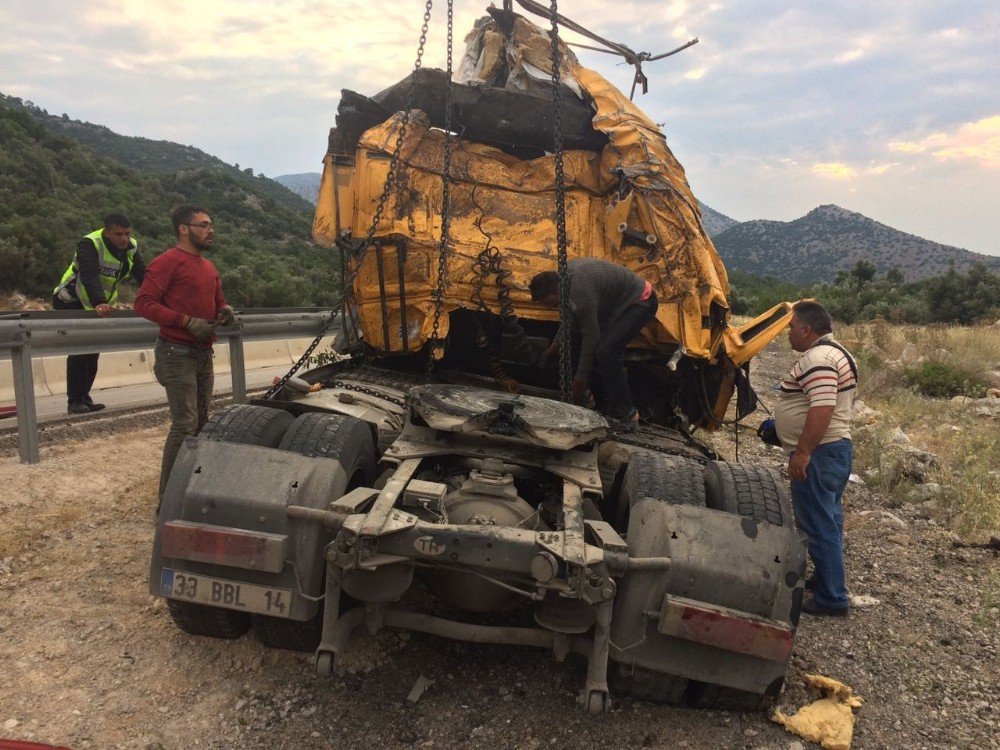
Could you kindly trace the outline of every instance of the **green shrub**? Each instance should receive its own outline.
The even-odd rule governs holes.
[[[906,369],[903,374],[906,385],[914,388],[921,394],[931,397],[943,397],[966,396],[980,398],[984,396],[989,385],[975,375],[948,363],[929,361]]]

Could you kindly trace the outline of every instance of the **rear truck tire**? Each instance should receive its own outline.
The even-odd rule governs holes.
[[[167,599],[168,610],[175,625],[189,634],[230,640],[238,638],[248,630],[251,623],[249,615],[231,610],[173,599]]]
[[[706,507],[705,482],[701,465],[694,461],[681,457],[640,449],[633,452],[623,475],[615,507],[615,516],[613,526],[621,533],[627,533],[631,509],[639,500],[648,497],[674,504],[682,504]]]
[[[694,681],[690,681],[687,702],[691,707],[743,712],[755,712],[769,710],[774,704],[782,686],[780,682],[773,693],[759,694],[727,687]]]
[[[633,667],[617,662],[609,662],[609,682],[613,695],[626,695],[636,700],[663,704],[684,705],[689,681],[684,678],[656,672],[640,667]]]
[[[274,448],[278,446],[286,432],[296,419],[293,415],[281,409],[245,404],[231,404],[220,409],[211,416],[199,433],[200,437],[221,442],[239,443]]]
[[[705,498],[708,507],[784,527],[794,527],[794,518],[790,500],[784,484],[777,472],[769,468],[718,461],[708,462],[704,469]]]
[[[714,460],[706,465],[704,471],[707,507],[779,526],[794,527],[794,519],[790,499],[780,476],[773,469]],[[783,685],[779,681],[769,693],[759,694],[707,683],[691,681],[687,702],[694,707],[747,712],[765,710],[772,707]],[[798,613],[794,612],[793,619],[797,621]]]
[[[295,421],[292,414],[279,409],[243,404],[232,404],[215,411],[198,435],[205,438],[221,442],[239,443],[267,447],[276,447],[288,428]],[[242,612],[168,598],[168,609],[175,624],[181,629],[191,634],[226,639],[236,639],[251,627],[251,617]]]
[[[322,610],[307,621],[298,621],[261,615],[252,615],[251,620],[254,635],[263,645],[272,648],[301,652],[314,652],[321,642],[323,617]]]
[[[308,457],[329,458],[340,462],[346,478],[345,486],[336,493],[338,497],[358,486],[370,486],[375,477],[376,467],[375,445],[371,429],[366,423],[350,416],[312,412],[299,416],[285,433],[277,447],[282,450],[299,453]],[[256,638],[267,647],[306,652],[316,651],[320,643],[322,632],[323,608],[308,620],[302,621],[259,615],[252,615],[252,625]],[[330,537],[322,540],[315,553],[321,557]]]
[[[638,450],[633,453],[624,473],[616,506],[616,529],[627,535],[632,506],[646,497],[668,503],[705,507],[706,501],[702,466],[696,462],[681,457],[644,450]],[[683,704],[688,687],[688,679],[639,667],[612,662],[609,666],[609,680],[615,694],[627,695],[638,700],[671,704]]]

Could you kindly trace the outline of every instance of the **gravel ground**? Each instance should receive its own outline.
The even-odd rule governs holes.
[[[41,465],[21,466],[14,455],[0,461],[0,737],[60,743],[76,748],[456,748],[460,747],[549,748],[605,747],[801,749],[805,744],[761,715],[677,709],[620,699],[604,717],[588,718],[573,704],[586,664],[574,657],[559,665],[545,652],[457,643],[419,634],[385,631],[353,641],[344,674],[327,681],[315,678],[309,657],[265,649],[250,636],[231,642],[191,637],[173,627],[162,602],[146,593],[158,464],[165,426],[108,429],[92,439],[44,447]],[[886,508],[884,501],[860,484],[852,484],[847,495],[849,584],[853,595],[877,603],[855,608],[850,620],[803,618],[782,706],[788,710],[808,701],[800,675],[813,671],[845,682],[866,700],[858,714],[854,748],[1000,748],[1000,612],[1000,559],[990,551],[952,548],[949,532],[921,507]],[[739,458],[781,465],[781,455],[759,444],[748,430],[741,432]],[[771,350],[756,368],[761,387],[787,363],[787,354]],[[405,699],[420,676],[435,681],[415,704]],[[727,456],[734,454],[731,434],[716,440]]]

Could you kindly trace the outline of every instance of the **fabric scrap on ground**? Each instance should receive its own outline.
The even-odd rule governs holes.
[[[862,697],[853,695],[851,688],[833,679],[818,675],[808,674],[803,678],[807,686],[820,692],[823,697],[801,708],[793,715],[789,716],[776,709],[770,720],[782,725],[787,730],[811,742],[819,744],[826,750],[850,750],[855,720],[854,709],[860,707],[863,702]]]

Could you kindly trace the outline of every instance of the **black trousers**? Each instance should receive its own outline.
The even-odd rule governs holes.
[[[590,378],[592,389],[598,393],[601,411],[617,420],[630,417],[634,408],[632,402],[622,358],[625,348],[655,316],[658,308],[658,301],[654,291],[647,300],[630,305],[621,315],[610,322],[601,332],[601,340],[596,348],[594,363]],[[575,369],[579,354],[578,338],[574,346],[573,364]]]
[[[69,404],[80,403],[86,404],[91,402],[90,391],[95,381],[98,369],[99,352],[90,354],[72,355],[67,356],[66,371],[67,399]],[[61,310],[84,310],[83,306],[79,301],[64,302],[54,295],[52,301],[53,309]]]

